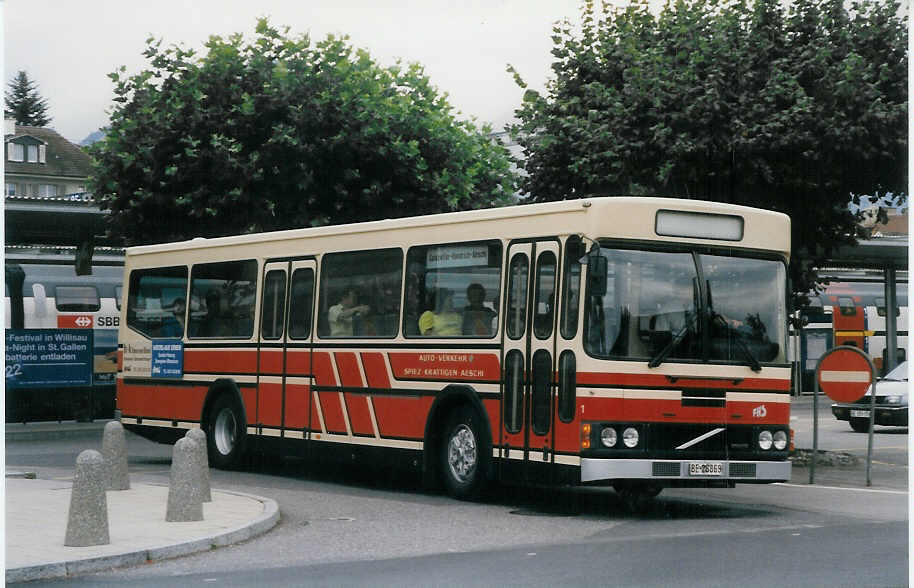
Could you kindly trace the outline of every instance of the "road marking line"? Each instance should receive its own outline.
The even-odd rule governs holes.
[[[907,491],[884,490],[876,489],[861,488],[839,487],[803,484],[781,483],[775,483],[775,485],[782,486],[802,488],[813,488],[822,489],[841,490],[854,491],[878,493],[883,493],[903,495],[908,495]]]

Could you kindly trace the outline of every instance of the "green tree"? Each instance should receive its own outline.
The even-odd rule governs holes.
[[[47,126],[52,119],[47,115],[48,107],[47,100],[39,94],[36,82],[29,79],[26,71],[20,70],[11,80],[8,84],[8,89],[5,93],[5,116],[15,119],[17,125],[41,127]]]
[[[123,68],[110,75],[115,84],[115,103],[105,138],[91,147],[95,165],[90,187],[103,207],[110,210],[109,233],[131,244],[350,222],[501,205],[512,201],[516,181],[507,149],[489,139],[490,129],[457,119],[454,111],[417,64],[381,67],[363,50],[354,50],[345,39],[331,36],[313,46],[307,36],[293,38],[260,19],[253,39],[246,42],[240,34],[210,38],[202,58],[182,47],[160,48],[161,41],[148,40],[145,54],[151,67],[128,77]]]
[[[885,0],[861,0],[846,8],[844,0],[797,0],[786,7],[776,0],[709,2],[701,0],[674,0],[654,16],[644,0],[603,14],[587,1],[578,30],[566,21],[553,27],[553,76],[544,95],[528,89],[517,113],[519,121],[512,129],[526,156],[523,189],[534,202],[576,198],[595,193],[661,195],[737,203],[785,212],[792,217],[795,285],[801,290],[811,283],[810,266],[836,246],[854,242],[857,222],[847,206],[861,195],[895,194],[903,202],[907,183],[907,18],[899,15],[897,3]],[[509,67],[523,88],[523,79]]]

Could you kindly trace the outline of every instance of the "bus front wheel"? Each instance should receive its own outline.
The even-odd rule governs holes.
[[[440,470],[448,493],[455,498],[463,500],[471,500],[477,497],[485,484],[485,468],[487,456],[485,454],[482,434],[483,428],[478,413],[465,405],[453,412],[447,420],[440,456]]]
[[[209,412],[207,436],[209,459],[214,466],[220,469],[231,469],[240,465],[244,442],[245,426],[241,409],[236,400],[227,394],[222,394],[214,402]]]

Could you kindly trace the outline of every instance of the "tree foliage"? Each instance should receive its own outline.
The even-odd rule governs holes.
[[[566,21],[553,27],[553,77],[544,96],[528,89],[513,131],[526,154],[524,189],[534,201],[561,200],[596,193],[661,195],[737,203],[785,212],[792,217],[794,257],[807,262],[795,265],[794,279],[800,289],[809,283],[808,265],[832,247],[854,241],[855,219],[847,205],[862,194],[905,196],[907,179],[907,18],[899,16],[897,3],[885,0],[860,0],[845,8],[845,0],[798,0],[782,5],[778,0],[732,1],[675,0],[654,16],[644,0],[603,14],[587,1],[578,30]]]
[[[489,139],[490,129],[456,119],[454,111],[417,64],[381,67],[363,50],[354,50],[345,38],[329,37],[313,46],[308,36],[293,38],[261,19],[250,42],[241,35],[209,38],[204,56],[178,46],[162,49],[160,40],[148,39],[145,54],[151,67],[131,76],[123,68],[110,75],[115,84],[115,103],[106,137],[91,147],[95,162],[90,186],[104,208],[110,209],[109,233],[132,244],[368,220],[506,204],[514,193],[515,178],[507,149]]]
[[[15,119],[17,125],[41,127],[47,126],[52,119],[47,113],[49,107],[46,99],[41,96],[38,90],[37,83],[29,79],[26,71],[20,70],[11,80],[8,84],[8,89],[5,93],[5,116]]]

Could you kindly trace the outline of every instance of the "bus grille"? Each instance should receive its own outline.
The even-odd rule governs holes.
[[[752,478],[756,477],[756,464],[752,463],[731,463],[729,467],[729,476],[734,477]]]
[[[652,462],[652,476],[657,477],[676,477],[680,476],[680,462]]]

